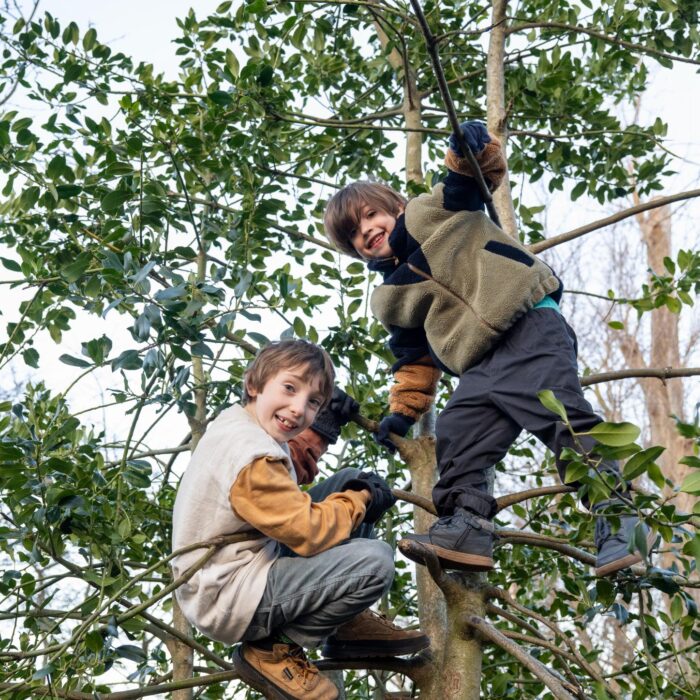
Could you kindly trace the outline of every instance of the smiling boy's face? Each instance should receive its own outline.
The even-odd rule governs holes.
[[[350,241],[357,253],[366,260],[373,260],[392,257],[394,252],[389,244],[389,237],[395,226],[397,218],[404,210],[400,210],[395,216],[376,207],[363,204],[360,213],[360,221],[351,234]]]
[[[250,397],[245,409],[268,434],[280,444],[286,443],[311,425],[324,401],[320,388],[321,383],[318,377],[304,379],[306,367],[301,366],[281,370],[268,379],[260,392],[248,388]]]

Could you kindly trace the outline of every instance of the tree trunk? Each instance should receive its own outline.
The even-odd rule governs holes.
[[[204,433],[206,428],[206,402],[207,394],[205,373],[201,357],[192,357],[192,364],[194,384],[195,407],[195,415],[189,419],[190,428],[192,437],[190,447],[193,452]],[[192,677],[194,661],[194,654],[192,648],[178,639],[172,639],[167,645],[173,661],[173,681],[188,679]],[[176,598],[173,593],[173,626],[187,637],[191,637],[191,627],[182,612]],[[206,254],[204,249],[200,249],[198,257],[198,280],[204,280],[206,276]],[[193,696],[193,690],[189,688],[173,691],[173,700],[191,700]]]
[[[682,380],[663,382],[653,379],[641,379],[640,383],[644,392],[649,418],[652,444],[666,445],[666,450],[660,459],[664,474],[676,484],[680,484],[690,470],[678,462],[682,457],[691,453],[692,443],[677,432],[673,415],[683,420],[685,412],[684,401],[684,388]],[[678,330],[679,317],[665,306],[651,311],[651,341],[649,363],[650,367],[678,367],[682,364]],[[637,217],[647,251],[648,269],[658,274],[665,274],[664,258],[672,256],[672,245],[671,212],[669,206],[663,206]],[[697,498],[687,493],[680,493],[674,498],[679,510],[691,512]]]
[[[507,0],[494,0],[492,12],[492,29],[490,33],[487,63],[487,123],[489,131],[500,140],[506,162],[508,133],[505,100],[505,82],[504,61],[505,53]],[[503,183],[493,194],[493,199],[503,230],[513,237],[518,238],[517,222],[508,177],[507,167]]]

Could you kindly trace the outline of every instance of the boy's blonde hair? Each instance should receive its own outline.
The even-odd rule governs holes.
[[[327,352],[319,346],[304,340],[284,340],[271,343],[260,350],[245,372],[244,379],[243,396],[241,402],[244,406],[253,399],[249,390],[260,393],[269,379],[281,371],[298,367],[303,368],[302,375],[304,381],[310,382],[317,377],[321,380],[319,390],[323,397],[322,408],[326,406],[330,400],[334,388],[335,376],[332,362]]]
[[[324,216],[324,222],[326,234],[329,239],[340,251],[357,258],[361,258],[351,243],[352,234],[360,222],[362,209],[365,205],[376,208],[396,217],[402,212],[406,204],[406,199],[390,187],[381,183],[365,181],[359,181],[346,186],[333,195],[327,204]]]

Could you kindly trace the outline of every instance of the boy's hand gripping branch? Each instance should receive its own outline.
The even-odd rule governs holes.
[[[379,444],[387,448],[392,454],[396,451],[397,447],[390,437],[391,432],[404,438],[415,422],[414,419],[399,413],[392,413],[382,419],[374,436],[375,441]]]
[[[347,482],[345,488],[351,490],[368,490],[371,495],[371,500],[367,507],[365,517],[363,522],[369,523],[373,523],[380,519],[385,512],[395,505],[397,499],[393,494],[387,482],[377,474],[373,472],[360,472],[357,477]]]
[[[465,143],[475,155],[481,153],[487,144],[491,142],[491,138],[485,125],[479,121],[473,120],[460,123],[460,131]],[[458,156],[462,155],[456,135],[454,133],[449,136],[449,146]]]
[[[323,410],[319,412],[311,427],[316,432],[328,440],[329,444],[335,444],[340,434],[341,427],[349,422],[354,414],[358,412],[360,407],[357,401],[342,390],[336,386],[333,391],[332,397],[329,403]]]

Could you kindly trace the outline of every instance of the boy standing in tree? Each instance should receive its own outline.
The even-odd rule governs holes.
[[[396,380],[390,391],[390,414],[381,421],[376,440],[393,451],[390,432],[404,437],[412,425],[432,405],[442,370],[459,377],[459,384],[435,423],[439,479],[432,493],[439,518],[426,535],[407,535],[410,539],[432,549],[446,569],[488,570],[493,567],[495,499],[486,490],[489,469],[503,458],[523,428],[531,432],[554,452],[560,476],[564,479],[566,463],[561,457],[564,448],[591,450],[596,441],[586,435],[575,440],[565,425],[539,402],[537,392],[550,388],[565,407],[571,425],[576,432],[586,432],[601,421],[583,395],[578,376],[576,336],[558,309],[564,287],[552,270],[499,228],[483,214],[484,201],[467,159],[459,156],[453,135],[446,157],[449,174],[432,192],[407,201],[387,185],[362,181],[347,186],[330,198],[324,218],[327,235],[340,251],[367,261],[369,269],[383,274],[383,282],[373,291],[370,308],[390,333],[389,346],[397,360],[392,368]],[[620,517],[616,533],[604,516],[596,519],[597,575],[608,575],[641,560],[641,556],[631,549],[635,527],[647,528],[629,513]],[[465,122],[460,129],[491,191],[497,188],[506,170],[501,148],[480,122]],[[592,507],[595,514],[617,510],[624,505],[627,490],[615,461],[602,461],[596,470],[613,488],[613,497]]]
[[[334,374],[328,353],[308,342],[295,340],[272,343],[259,353],[246,373],[243,404],[227,408],[214,420],[196,448],[178,489],[173,516],[173,550],[227,535],[246,534],[246,539],[220,547],[200,566],[204,548],[182,553],[173,559],[174,577],[179,579],[193,567],[197,571],[176,590],[185,617],[206,636],[225,643],[243,642],[234,653],[234,664],[242,679],[268,697],[330,700],[337,697],[336,687],[306,658],[302,647],[313,647],[325,640],[324,655],[348,658],[413,654],[430,643],[420,631],[402,630],[368,608],[389,589],[394,575],[393,551],[387,543],[371,538],[373,525],[396,501],[387,485],[378,475],[345,468],[305,493],[297,484],[310,482],[317,472],[316,462],[358,406],[339,389],[333,390]]]

